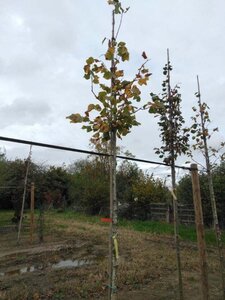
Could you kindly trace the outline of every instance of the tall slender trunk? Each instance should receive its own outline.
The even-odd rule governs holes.
[[[109,264],[110,269],[109,286],[109,298],[110,300],[114,300],[116,299],[117,287],[116,285],[117,281],[117,269],[118,263],[117,234],[117,209],[116,186],[116,132],[112,130],[111,137],[111,141],[110,139],[111,146],[110,169],[110,217],[112,221],[110,224],[109,242],[109,254],[110,252],[109,259],[110,259]]]
[[[111,219],[109,237],[109,296],[109,300],[117,300],[117,278],[118,256],[118,246],[117,237],[118,233],[117,230],[118,208],[116,190],[116,139],[117,141],[116,134],[116,129],[114,128],[115,116],[114,110],[116,110],[116,100],[111,105],[111,118],[110,122],[111,126],[110,137],[110,194],[110,217]],[[115,58],[113,57],[111,64],[111,71],[112,75],[111,82],[111,94],[112,98],[117,98],[114,91],[115,81]],[[112,14],[112,29],[111,46],[115,46],[115,13],[113,9]]]
[[[180,247],[179,232],[179,227],[178,229],[179,222],[178,209],[178,205],[176,193],[176,176],[174,164],[174,162],[173,160],[171,167],[172,187],[173,204],[174,222],[174,235],[176,251],[177,272],[178,276],[179,288],[179,294],[180,300],[184,299],[183,298],[183,285],[181,269]]]
[[[209,157],[208,142],[207,144],[206,130],[204,118],[204,112],[202,109],[201,93],[200,89],[200,85],[198,76],[197,75],[198,95],[198,101],[201,120],[202,138],[203,138],[204,148],[204,153],[206,165],[207,176],[209,189],[211,206],[212,210],[213,218],[213,225],[214,227],[217,244],[219,257],[220,261],[220,267],[222,284],[223,292],[223,299],[225,299],[225,281],[224,266],[225,268],[223,251],[222,238],[220,227],[219,225],[217,209],[215,195],[214,191],[212,175],[210,159]]]
[[[173,114],[173,99],[171,95],[170,74],[170,68],[169,49],[167,49],[167,63],[168,89],[167,94],[168,92],[169,108],[169,122],[170,142],[171,168],[172,190],[173,202],[174,224],[174,235],[176,251],[177,273],[178,271],[179,292],[179,296],[180,300],[183,300],[183,286],[181,268],[180,247],[178,232],[179,232],[178,226],[179,222],[178,215],[178,207],[176,193],[176,178],[175,163],[174,142],[174,135]]]

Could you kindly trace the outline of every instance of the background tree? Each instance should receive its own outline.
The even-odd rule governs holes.
[[[158,203],[156,202],[166,203],[168,196],[168,190],[167,188],[160,179],[154,179],[153,175],[149,175],[147,172],[143,172],[136,164],[125,160],[119,167],[117,172],[118,184],[118,200],[120,204],[119,214],[123,217],[130,219],[149,220],[151,217],[151,203]]]
[[[224,228],[225,224],[224,218],[225,210],[225,201],[224,203],[225,195],[224,183],[225,181],[225,165],[223,161],[219,165],[212,170],[212,175],[214,188],[215,196],[217,200],[217,205],[218,217],[220,226]],[[212,225],[213,221],[211,205],[210,200],[210,196],[207,176],[205,172],[200,172],[199,180],[200,178],[201,195],[203,207],[204,224],[209,227]],[[184,204],[193,204],[192,190],[191,175],[185,175],[179,180],[177,188],[177,195],[180,202]]]
[[[97,215],[98,214],[108,216],[109,214],[108,200],[109,196],[109,173],[103,161],[93,158],[95,159],[90,159],[80,160],[76,162],[71,166],[69,168],[71,178],[71,182],[69,188],[69,197],[71,205],[77,210],[85,212],[85,213]]]
[[[223,253],[222,246],[222,240],[221,233],[218,216],[215,194],[214,190],[212,172],[213,164],[211,158],[216,156],[219,152],[220,149],[224,147],[225,143],[222,142],[218,150],[214,148],[209,146],[208,142],[211,137],[212,133],[210,132],[208,127],[211,122],[209,115],[209,111],[208,113],[209,108],[207,104],[201,100],[201,96],[199,80],[198,75],[197,78],[198,92],[195,94],[198,99],[198,108],[193,107],[193,111],[195,112],[195,116],[191,117],[194,122],[191,128],[192,139],[195,141],[193,148],[202,152],[205,159],[205,168],[207,176],[212,211],[214,227],[218,246],[218,250],[220,259],[221,273],[222,277],[223,295],[225,299],[225,270]],[[214,132],[219,130],[216,128],[211,131]]]
[[[123,9],[119,0],[109,0],[108,3],[113,6],[112,13],[112,30],[111,37],[108,41],[108,47],[104,56],[106,61],[103,61],[90,57],[86,60],[86,65],[84,66],[85,78],[91,80],[92,92],[96,100],[98,100],[98,104],[89,104],[84,116],[77,114],[73,114],[68,117],[72,123],[85,122],[82,128],[90,132],[94,132],[92,139],[93,142],[102,142],[109,141],[110,145],[110,215],[112,221],[110,228],[110,240],[109,295],[109,299],[115,299],[116,295],[116,270],[118,265],[117,246],[117,214],[118,204],[116,194],[116,150],[117,138],[121,138],[129,133],[132,127],[139,125],[136,119],[135,112],[139,109],[132,103],[141,101],[140,96],[141,92],[138,86],[146,85],[150,75],[151,75],[145,65],[147,58],[144,52],[143,57],[145,60],[132,80],[124,80],[124,70],[119,68],[119,64],[129,60],[129,53],[125,42],[117,42],[117,38],[119,32],[123,14],[129,9]],[[116,16],[120,16],[120,22],[117,30],[115,26]],[[89,115],[92,111],[96,112],[93,118]],[[99,87],[97,92],[95,87]]]
[[[167,64],[165,65],[163,74],[167,77],[162,84],[162,96],[160,97],[154,94],[151,94],[153,103],[150,109],[150,113],[156,113],[160,120],[159,120],[158,124],[160,128],[160,135],[162,143],[161,147],[156,149],[156,153],[171,167],[172,189],[173,201],[174,223],[174,230],[176,249],[177,266],[178,270],[179,286],[179,291],[180,299],[183,299],[183,293],[181,269],[179,240],[178,235],[178,209],[176,193],[176,177],[175,162],[179,155],[186,154],[189,148],[188,139],[189,141],[189,133],[183,131],[184,119],[181,110],[181,95],[179,92],[179,87],[171,88],[171,78],[170,74],[172,70],[169,58],[169,50],[167,50]]]
[[[68,200],[69,178],[69,176],[65,166],[60,167],[50,166],[45,172],[44,177],[42,197],[43,197],[46,203],[49,207],[64,209]]]

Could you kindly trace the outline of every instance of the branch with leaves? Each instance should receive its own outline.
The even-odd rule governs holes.
[[[209,160],[209,167],[212,168],[216,166],[216,160],[223,160],[225,156],[224,153],[221,153],[225,146],[225,142],[221,142],[217,147],[213,147],[209,145],[209,141],[214,134],[219,131],[218,127],[210,129],[211,120],[209,113],[210,109],[206,102],[202,102],[201,97],[199,79],[197,75],[198,92],[195,93],[197,99],[198,107],[193,106],[192,109],[195,115],[191,117],[193,123],[190,128],[190,133],[192,138],[193,144],[192,143],[193,150],[198,150],[202,153],[206,160]],[[193,154],[191,156],[193,159]]]
[[[168,78],[169,74],[172,70],[172,67],[169,62],[165,65],[163,73],[166,77],[162,84],[162,95],[157,95],[153,93],[150,94],[152,98],[152,103],[149,112],[155,114],[159,119],[158,123],[160,130],[160,134],[162,145],[160,148],[155,148],[156,152],[155,152],[163,161],[169,165],[172,165],[180,155],[189,153],[189,137],[190,135],[183,125],[184,125],[185,121],[182,115],[181,108],[181,101],[182,103],[181,95],[179,92],[179,86],[177,85],[172,89],[170,86],[170,81]]]
[[[145,61],[139,69],[133,80],[124,80],[124,71],[119,68],[119,64],[129,60],[129,53],[125,43],[121,42],[117,43],[114,39],[108,42],[108,48],[105,54],[105,60],[110,62],[114,59],[114,64],[113,68],[109,67],[102,61],[90,57],[86,60],[86,64],[84,67],[84,78],[91,81],[93,96],[98,100],[98,104],[89,104],[84,116],[77,113],[66,117],[73,123],[85,123],[82,128],[89,132],[94,132],[91,140],[97,142],[100,140],[103,142],[110,140],[110,131],[116,130],[117,134],[117,137],[121,138],[129,133],[131,128],[140,124],[136,119],[135,112],[139,109],[133,102],[140,102],[141,98],[141,93],[140,86],[147,85],[150,75],[149,71],[145,66],[147,59]],[[97,113],[97,116],[91,117],[91,112]],[[113,88],[110,86],[113,80]],[[98,88],[98,92],[95,91],[96,87]]]

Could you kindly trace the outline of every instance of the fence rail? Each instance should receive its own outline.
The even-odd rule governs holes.
[[[169,207],[167,203],[151,203],[150,206],[150,216],[149,216],[151,220],[161,221],[165,221],[168,220],[168,214],[171,213],[172,215],[172,207]],[[194,207],[190,205],[180,204],[179,203],[178,208],[179,222],[182,224],[193,225],[195,224],[195,220]]]

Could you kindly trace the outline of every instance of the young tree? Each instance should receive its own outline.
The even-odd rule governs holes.
[[[107,50],[104,56],[104,61],[90,57],[86,60],[86,64],[84,67],[85,79],[90,80],[92,93],[98,102],[97,104],[89,104],[87,110],[83,116],[77,113],[67,117],[73,123],[85,123],[82,128],[90,132],[94,132],[92,139],[93,142],[102,142],[109,141],[110,147],[110,215],[111,221],[109,239],[110,240],[109,283],[109,299],[116,299],[116,272],[118,264],[117,219],[117,206],[118,208],[116,193],[116,152],[117,138],[121,138],[129,133],[132,127],[141,124],[137,122],[135,114],[139,109],[132,103],[141,101],[141,96],[140,86],[146,85],[151,75],[146,67],[147,57],[144,51],[143,53],[144,63],[141,65],[133,79],[129,80],[124,80],[124,71],[119,67],[120,63],[129,60],[129,53],[125,42],[117,41],[119,31],[123,15],[129,10],[123,8],[119,0],[108,0],[108,3],[113,6],[112,13],[112,29],[111,38],[108,39],[108,45]],[[120,22],[117,30],[115,24],[116,20],[116,16],[120,16]],[[91,112],[96,112],[92,118]]]
[[[221,274],[222,278],[223,296],[225,300],[225,283],[224,264],[224,260],[222,247],[221,232],[219,224],[217,209],[216,200],[214,190],[212,172],[213,164],[211,160],[212,157],[216,157],[219,153],[220,150],[224,147],[225,143],[223,141],[220,145],[218,149],[211,147],[208,143],[210,139],[212,134],[209,130],[209,125],[211,122],[209,116],[209,111],[208,113],[209,108],[207,104],[201,100],[201,96],[199,79],[197,75],[197,80],[198,92],[195,94],[198,99],[198,108],[194,107],[192,108],[196,115],[191,118],[194,122],[192,126],[191,125],[191,130],[192,138],[195,142],[193,146],[194,150],[199,150],[202,152],[205,159],[205,169],[207,174],[209,190],[211,206],[212,210],[214,226],[220,260]],[[218,131],[218,128],[213,128],[212,132]],[[223,158],[224,154],[220,157]]]
[[[188,139],[189,141],[189,133],[185,133],[183,129],[184,119],[181,110],[181,95],[179,92],[179,87],[171,88],[171,74],[172,68],[169,57],[169,50],[167,50],[167,64],[165,65],[163,73],[166,77],[162,84],[162,96],[160,97],[154,94],[151,94],[153,103],[149,111],[151,113],[156,113],[159,118],[158,124],[160,128],[160,134],[162,143],[161,147],[156,149],[156,153],[161,158],[171,167],[172,189],[174,220],[174,230],[176,249],[176,254],[179,283],[179,291],[180,299],[183,299],[183,293],[182,280],[180,256],[180,250],[178,232],[178,209],[176,193],[176,177],[175,162],[179,155],[186,154],[189,148]]]

